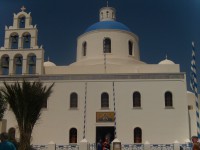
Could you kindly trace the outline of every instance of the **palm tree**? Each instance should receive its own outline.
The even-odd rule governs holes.
[[[0,121],[1,121],[4,115],[4,113],[6,109],[6,101],[2,98],[2,94],[0,92]]]
[[[14,114],[17,121],[20,134],[19,145],[19,150],[29,150],[30,148],[31,136],[33,128],[37,121],[41,115],[41,110],[45,101],[47,101],[52,92],[52,88],[54,85],[54,83],[48,87],[44,86],[42,82],[30,82],[23,80],[23,82],[22,83],[16,82],[13,84],[9,84],[5,82],[4,83],[4,87],[0,90],[2,94],[2,96],[9,104]]]

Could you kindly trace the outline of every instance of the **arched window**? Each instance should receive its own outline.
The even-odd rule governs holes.
[[[142,132],[141,128],[137,127],[134,129],[134,143],[142,143]]]
[[[19,19],[19,28],[25,28],[25,20],[26,20],[25,16],[21,16]]]
[[[139,92],[134,92],[133,95],[133,107],[141,107],[141,96]]]
[[[172,107],[173,105],[172,93],[170,92],[166,92],[165,95],[165,107]]]
[[[107,17],[108,19],[109,15],[109,11],[106,11]]]
[[[105,38],[103,42],[104,53],[111,53],[111,39],[109,38]]]
[[[7,55],[3,55],[1,58],[1,69],[2,75],[8,75],[9,73],[9,56]]]
[[[28,74],[35,74],[36,72],[36,56],[33,54],[31,54],[29,55],[27,61],[28,59],[28,67],[27,65],[28,69]]]
[[[86,56],[87,44],[87,42],[83,42],[82,47],[82,55],[85,56]]]
[[[133,44],[130,40],[128,43],[129,49],[129,55],[132,55],[133,53]]]
[[[69,143],[77,143],[77,129],[75,128],[71,128],[69,134],[70,132],[69,139]]]
[[[70,108],[77,108],[78,104],[78,97],[77,93],[71,93],[70,98]]]
[[[101,19],[103,19],[103,12],[101,12]]]
[[[23,46],[22,44],[23,48],[30,48],[31,44],[31,35],[29,33],[25,33],[24,35],[23,33]]]
[[[19,54],[15,56],[14,59],[14,63],[13,61],[14,65],[14,69],[13,67],[14,70],[14,73],[17,74],[22,74],[22,71],[23,59],[22,55]]]
[[[109,108],[109,97],[108,93],[105,93],[105,92],[101,94],[101,108]]]
[[[19,37],[17,33],[13,33],[10,37],[10,48],[13,49],[18,49],[18,45]]]

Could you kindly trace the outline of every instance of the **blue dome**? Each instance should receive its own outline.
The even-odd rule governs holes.
[[[131,30],[125,25],[119,22],[115,21],[102,21],[98,22],[92,25],[85,30],[85,32],[89,32],[95,30],[103,29],[107,29],[122,30],[131,32]]]

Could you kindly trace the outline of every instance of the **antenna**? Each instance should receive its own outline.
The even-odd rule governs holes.
[[[107,8],[108,6],[108,0],[107,1]]]

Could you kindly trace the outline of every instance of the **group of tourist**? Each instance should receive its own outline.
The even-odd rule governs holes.
[[[100,139],[97,144],[97,150],[110,150],[110,143],[109,138],[106,137],[104,141],[103,141]]]
[[[8,133],[4,132],[0,134],[0,139],[1,141],[0,146],[0,150],[16,150],[16,146],[13,142],[9,141],[9,138]]]

